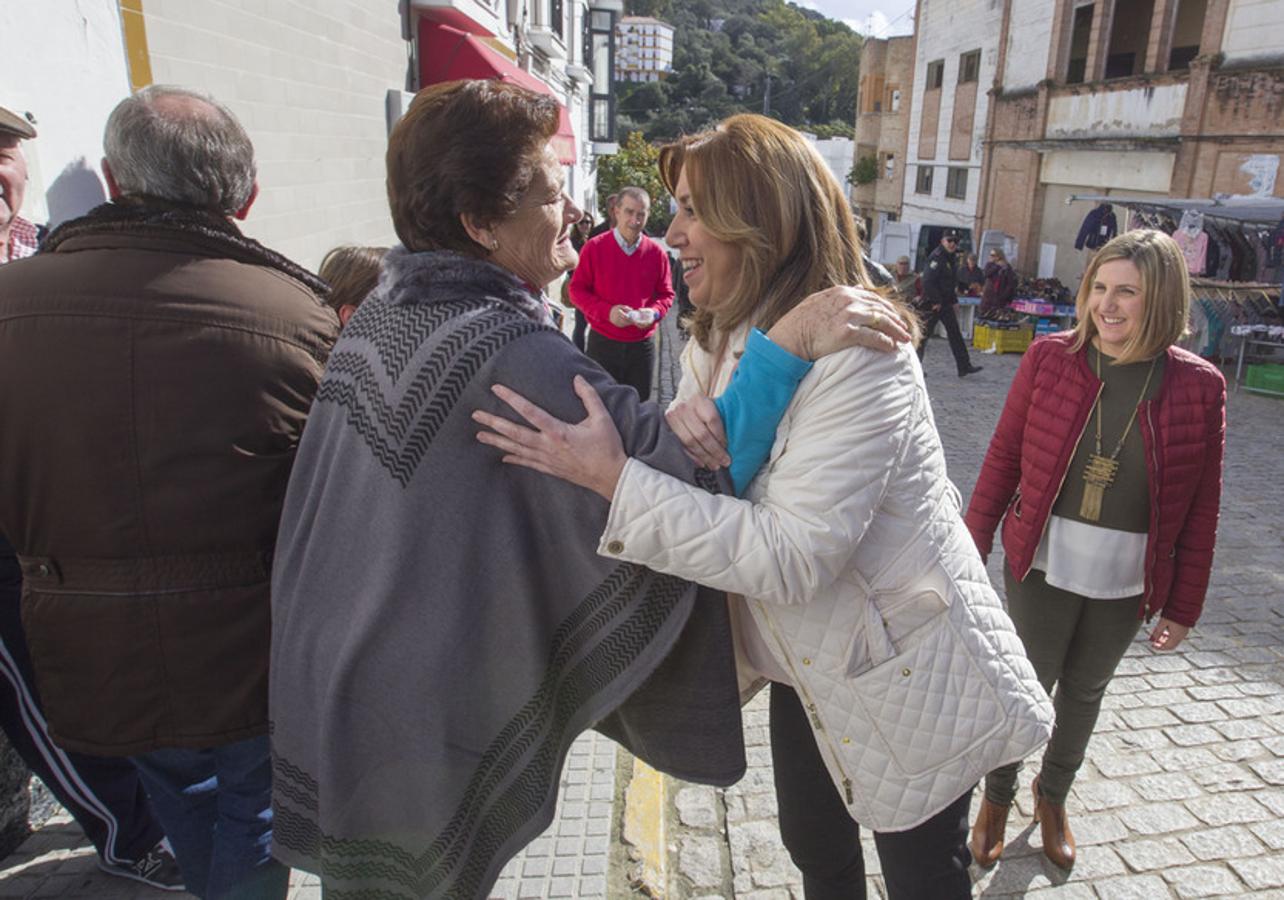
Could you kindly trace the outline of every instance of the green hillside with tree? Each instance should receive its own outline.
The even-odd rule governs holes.
[[[862,37],[844,24],[781,0],[632,0],[625,5],[629,15],[654,16],[675,26],[674,70],[665,81],[642,83],[617,83],[617,119],[621,138],[639,129],[648,141],[664,140],[702,129],[736,112],[764,112],[784,122],[825,137],[851,136],[854,124]]]

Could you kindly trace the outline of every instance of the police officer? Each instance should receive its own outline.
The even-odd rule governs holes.
[[[960,378],[978,372],[983,368],[972,364],[958,322],[954,307],[957,302],[956,290],[958,233],[953,228],[945,231],[938,247],[930,254],[922,279],[922,297],[920,313],[924,321],[924,338],[918,349],[919,359],[923,358],[928,337],[932,334],[938,321],[944,325]]]

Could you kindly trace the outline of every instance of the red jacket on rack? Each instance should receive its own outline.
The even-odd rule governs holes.
[[[1181,625],[1193,626],[1200,615],[1211,569],[1220,502],[1225,426],[1225,379],[1215,367],[1183,349],[1169,347],[1164,379],[1155,399],[1142,403],[1138,420],[1144,443],[1150,493],[1150,525],[1146,548],[1145,591],[1138,617],[1160,614]],[[1086,351],[1068,352],[1074,336],[1065,332],[1036,340],[1021,360],[964,519],[983,558],[989,554],[1000,519],[1004,519],[1002,544],[1012,573],[1020,581],[1027,575],[1101,385],[1086,362]]]

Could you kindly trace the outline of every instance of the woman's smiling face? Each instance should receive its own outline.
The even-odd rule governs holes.
[[[1132,261],[1125,259],[1114,259],[1101,265],[1097,270],[1089,291],[1087,309],[1098,334],[1098,349],[1109,356],[1118,357],[1132,338],[1140,331],[1145,310],[1140,271]]]
[[[692,304],[705,309],[727,295],[733,289],[741,261],[739,248],[714,236],[699,219],[693,204],[689,182],[685,168],[681,172],[674,192],[678,208],[666,234],[666,244],[677,250]]]
[[[543,289],[560,274],[574,267],[579,258],[569,238],[575,223],[583,217],[583,211],[565,194],[562,168],[551,148],[546,148],[540,165],[522,202],[514,214],[493,229],[498,246],[491,255],[491,261],[509,270],[534,287]]]

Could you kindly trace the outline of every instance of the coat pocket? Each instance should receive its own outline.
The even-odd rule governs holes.
[[[939,615],[907,636],[898,648],[889,638],[887,644],[900,652],[849,678],[850,687],[873,732],[869,739],[878,743],[892,766],[908,778],[926,774],[962,757],[1001,728],[1006,717],[996,690],[970,652],[948,614]]]
[[[864,597],[864,628],[858,628],[848,654],[846,672],[847,678],[854,678],[910,649],[924,630],[948,611],[948,605],[943,595],[938,590],[920,585],[907,589],[890,592],[875,592]]]

